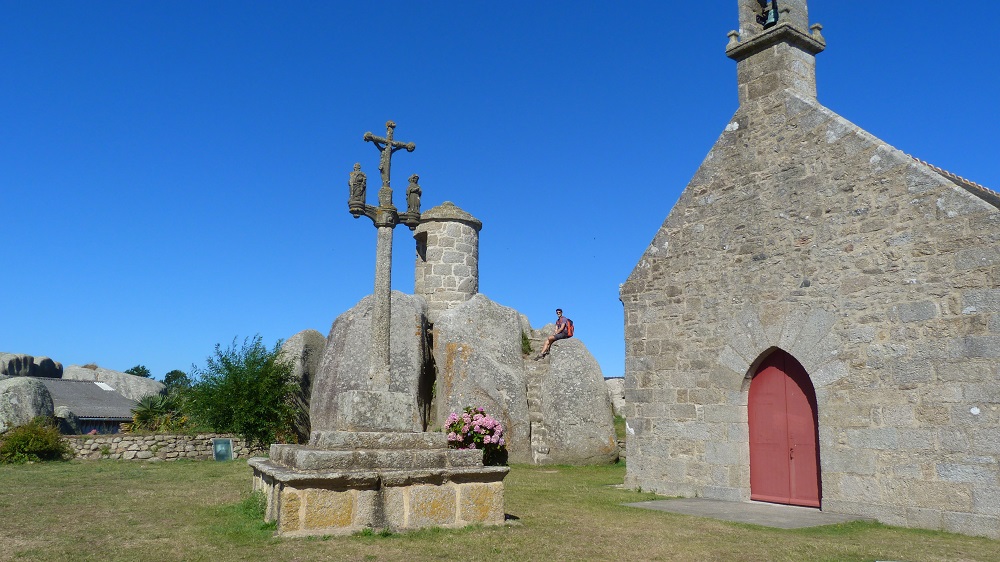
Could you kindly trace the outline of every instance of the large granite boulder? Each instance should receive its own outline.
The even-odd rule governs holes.
[[[17,376],[0,381],[0,434],[10,429],[27,423],[37,416],[52,416],[54,411],[52,397],[42,382],[32,378]]]
[[[129,399],[138,401],[146,396],[159,394],[165,388],[163,383],[149,378],[136,376],[125,373],[99,367],[70,365],[64,369],[62,379],[100,382],[106,384],[122,395]]]
[[[331,328],[315,379],[310,400],[310,423],[312,432],[337,431],[380,431],[404,425],[410,431],[422,431],[429,426],[433,373],[427,336],[426,315],[427,306],[422,297],[391,291],[390,359],[390,379],[388,392],[373,387],[370,375],[371,327],[374,299],[369,295],[335,320]],[[360,408],[349,414],[343,397],[368,398],[380,411],[366,411]],[[394,402],[402,396],[413,403],[402,404]]]
[[[547,367],[540,378],[541,417],[546,431],[545,440],[547,446],[546,463],[563,464],[589,464],[613,462],[618,458],[618,449],[615,437],[611,402],[600,366],[581,341],[575,337],[557,341],[551,347],[549,356],[543,360]],[[533,333],[533,337],[543,339],[555,330],[553,323]]]
[[[53,378],[61,378],[64,370],[62,364],[47,357],[33,357],[34,372],[36,377]]]
[[[76,435],[81,433],[81,426],[78,417],[72,412],[68,406],[63,405],[54,407],[54,416],[58,421],[60,432],[69,435]]]
[[[294,424],[299,443],[304,443],[308,441],[310,433],[310,398],[314,379],[318,371],[326,344],[326,339],[319,331],[310,329],[299,332],[287,340],[282,346],[280,352],[283,359],[292,363],[292,373],[296,386],[296,391],[292,398],[295,408],[295,417]]]
[[[617,457],[611,401],[599,365],[580,340],[574,338],[556,343],[544,361],[527,361],[522,353],[522,333],[533,341],[536,353],[542,340],[555,328],[549,324],[541,331],[532,330],[527,318],[510,308],[499,305],[480,293],[440,315],[433,326],[433,347],[426,317],[427,306],[421,297],[392,292],[391,358],[390,393],[373,390],[369,365],[373,298],[368,296],[333,322],[313,384],[310,405],[311,443],[323,441],[325,433],[351,431],[436,431],[442,429],[449,413],[461,411],[465,406],[481,407],[503,423],[510,462],[585,464],[613,462]],[[404,430],[390,428],[387,418],[410,416],[410,410],[393,401],[402,396],[417,405]],[[368,395],[388,397],[382,407],[364,409]]]
[[[30,355],[22,354],[0,353],[0,375],[54,378],[60,378],[63,373],[63,365],[47,357],[34,357]]]
[[[624,378],[621,377],[605,378],[605,383],[607,387],[612,406],[612,411],[615,416],[624,416],[625,401],[624,384]]]
[[[33,361],[33,357],[29,355],[5,353],[0,353],[0,375],[4,375],[9,377],[24,376],[32,376]]]
[[[434,358],[437,370],[436,389],[437,398],[435,427],[443,427],[449,412],[461,412],[465,406],[482,407],[503,425],[510,462],[531,462],[528,403],[523,359],[521,351],[522,317],[513,309],[498,304],[481,294],[477,294],[469,300],[452,309],[442,312],[434,325]]]

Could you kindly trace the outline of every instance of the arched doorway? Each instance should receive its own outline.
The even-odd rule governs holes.
[[[821,491],[816,397],[813,386],[805,370],[797,360],[783,350],[775,350],[763,360],[751,380],[748,399],[748,415],[750,442],[750,480],[752,500],[812,507],[820,507]]]

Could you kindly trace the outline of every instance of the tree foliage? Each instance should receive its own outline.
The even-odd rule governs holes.
[[[192,384],[191,378],[184,372],[176,369],[167,373],[164,377],[163,382],[165,386],[165,390],[169,393],[189,388]]]
[[[148,368],[141,364],[130,368],[123,372],[132,375],[147,378],[152,378],[151,373]]]
[[[214,356],[207,358],[207,367],[195,370],[196,381],[188,393],[187,407],[199,422],[213,428],[216,432],[230,432],[242,436],[250,446],[265,447],[291,434],[293,414],[291,399],[294,390],[291,364],[279,359],[281,341],[277,342],[272,350],[268,350],[259,335],[246,339],[238,346],[236,338],[227,350],[216,344]]]

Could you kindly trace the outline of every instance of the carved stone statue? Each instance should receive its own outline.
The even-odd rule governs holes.
[[[422,191],[418,183],[419,177],[416,173],[409,177],[409,183],[406,194],[407,200],[407,213],[417,217],[420,215],[420,199]]]
[[[349,206],[364,205],[366,200],[366,174],[362,173],[360,163],[354,164],[354,171],[350,173],[349,182],[350,193],[349,198]]]

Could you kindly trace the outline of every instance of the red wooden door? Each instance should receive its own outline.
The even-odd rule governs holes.
[[[797,360],[779,349],[766,358],[751,381],[748,400],[748,416],[750,440],[750,465],[751,499],[770,502],[806,506],[819,507],[821,494],[815,393],[807,374]]]

